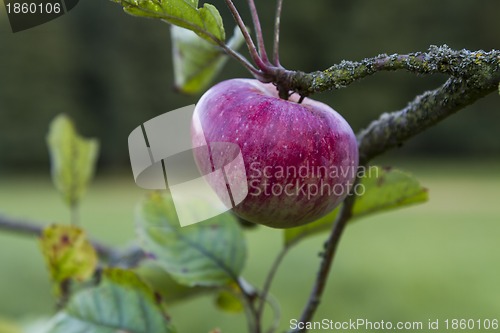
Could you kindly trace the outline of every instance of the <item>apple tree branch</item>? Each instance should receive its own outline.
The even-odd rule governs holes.
[[[451,78],[441,87],[418,96],[403,109],[395,112],[382,114],[379,119],[374,121],[357,135],[360,155],[360,163],[364,163],[392,148],[400,145],[405,141],[467,106],[497,89],[500,79],[500,71],[497,71],[493,76],[484,78],[484,81],[474,82],[460,78]]]
[[[367,58],[361,61],[343,61],[325,70],[307,73],[282,69],[277,69],[275,74],[277,83],[303,96],[307,96],[314,93],[343,88],[359,80],[381,71],[405,70],[417,74],[435,74],[440,73],[467,80],[471,85],[482,86],[484,81],[497,80],[499,76],[500,64],[500,51],[493,50],[489,52],[482,51],[454,50],[445,45],[440,47],[431,46],[427,52],[419,52],[401,55],[397,54],[388,55],[382,54],[372,58]]]

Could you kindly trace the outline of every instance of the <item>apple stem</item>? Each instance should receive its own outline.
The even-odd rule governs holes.
[[[251,73],[258,80],[265,83],[273,82],[276,86],[278,91],[279,97],[288,101],[290,94],[289,71],[282,67],[279,60],[279,44],[280,24],[283,0],[278,0],[276,14],[274,37],[273,59],[274,65],[270,62],[265,49],[265,45],[259,17],[254,0],[247,0],[249,5],[252,17],[253,23],[255,27],[258,45],[258,51],[241,16],[232,0],[225,0],[228,7],[239,28],[242,33],[253,61],[257,67],[252,66],[246,59],[234,51],[229,49],[224,45],[220,45],[226,50],[228,54],[234,57],[244,65]]]
[[[267,80],[263,72],[255,67],[248,59],[232,48],[223,41],[212,34],[196,26],[192,26],[193,30],[198,33],[203,34],[215,43],[228,55],[232,57],[242,64],[254,77],[264,82]]]
[[[260,56],[261,60],[267,65],[269,65],[270,64],[265,47],[265,45],[262,30],[260,21],[257,9],[254,0],[248,0],[248,5],[249,5],[252,18],[256,34],[258,49]]]
[[[276,83],[276,87],[278,91],[278,94],[281,99],[288,100],[288,99],[290,96],[289,90],[285,87],[281,85],[277,84]]]
[[[231,0],[225,0],[225,1],[231,12],[233,17],[235,20],[243,35],[251,56],[253,61],[254,61],[258,68],[264,71],[268,71],[269,65],[264,62],[260,56],[250,35],[248,30],[245,25],[244,22],[234,4]]]
[[[280,67],[281,67],[279,56],[279,48],[280,32],[280,28],[281,16],[283,0],[278,0],[277,3],[274,32],[273,56],[274,65]]]

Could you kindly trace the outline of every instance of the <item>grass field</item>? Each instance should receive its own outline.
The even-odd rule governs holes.
[[[500,317],[500,163],[459,163],[430,161],[402,164],[405,169],[414,173],[430,191],[430,203],[366,218],[349,226],[342,241],[324,299],[316,318],[323,319],[345,320],[363,318],[374,321],[421,321],[426,324],[429,319],[464,318],[480,319]],[[0,232],[0,317],[15,319],[51,314],[54,308],[48,277],[35,239]],[[133,211],[144,192],[135,187],[131,177],[125,176],[103,176],[93,184],[81,207],[82,224],[94,238],[113,244],[125,246],[132,241],[134,232]],[[47,177],[18,176],[0,178],[0,214],[29,218],[47,222],[67,222],[69,215]],[[276,278],[273,293],[282,305],[282,328],[286,329],[290,320],[298,316],[307,297],[319,262],[318,254],[325,236],[321,235],[303,242],[290,252]],[[206,332],[215,327],[220,327],[224,333],[242,333],[247,328],[242,315],[224,314],[213,308],[213,297],[204,296],[171,307],[170,312],[180,333]],[[249,253],[245,275],[250,282],[261,285],[266,272],[281,243],[280,231],[260,228],[248,233]]]

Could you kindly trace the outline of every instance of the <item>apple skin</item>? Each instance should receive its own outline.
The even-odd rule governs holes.
[[[306,224],[315,220],[330,212],[343,201],[352,185],[357,171],[358,161],[358,150],[356,138],[349,124],[335,111],[325,104],[306,98],[299,104],[298,97],[293,94],[289,100],[280,99],[275,86],[250,79],[231,79],[215,85],[204,94],[195,108],[191,133],[193,147],[220,142],[227,142],[237,144],[241,151],[246,172],[246,182],[248,186],[248,194],[243,201],[233,208],[235,214],[248,221],[276,228],[289,228]],[[212,166],[207,164],[207,159],[194,151],[194,158],[200,170],[211,170]],[[227,187],[214,184],[210,184],[217,193],[227,193]],[[229,182],[238,182],[238,179],[229,179]],[[219,161],[220,166],[229,161]],[[217,152],[222,156],[224,152]]]

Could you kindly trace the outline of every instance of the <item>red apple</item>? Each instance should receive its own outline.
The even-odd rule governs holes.
[[[239,216],[245,220],[275,228],[288,228],[306,224],[323,216],[340,204],[349,192],[357,171],[358,161],[358,150],[356,138],[348,123],[335,111],[325,104],[306,98],[300,104],[294,94],[289,100],[279,99],[276,86],[249,79],[233,79],[216,84],[202,96],[195,109],[192,130],[193,146],[212,145],[223,142],[236,144],[240,148],[247,176],[241,177],[248,187],[248,195],[232,209]],[[204,173],[220,167],[229,162],[230,158],[216,161],[214,156],[228,156],[222,151],[211,150],[211,160],[194,150],[195,160],[200,170]],[[215,191],[220,194],[226,193],[230,187],[211,184]],[[229,183],[238,183],[238,179],[228,179]],[[229,152],[231,145],[226,145],[229,154],[234,156],[234,152]],[[225,177],[233,178],[230,171]]]

